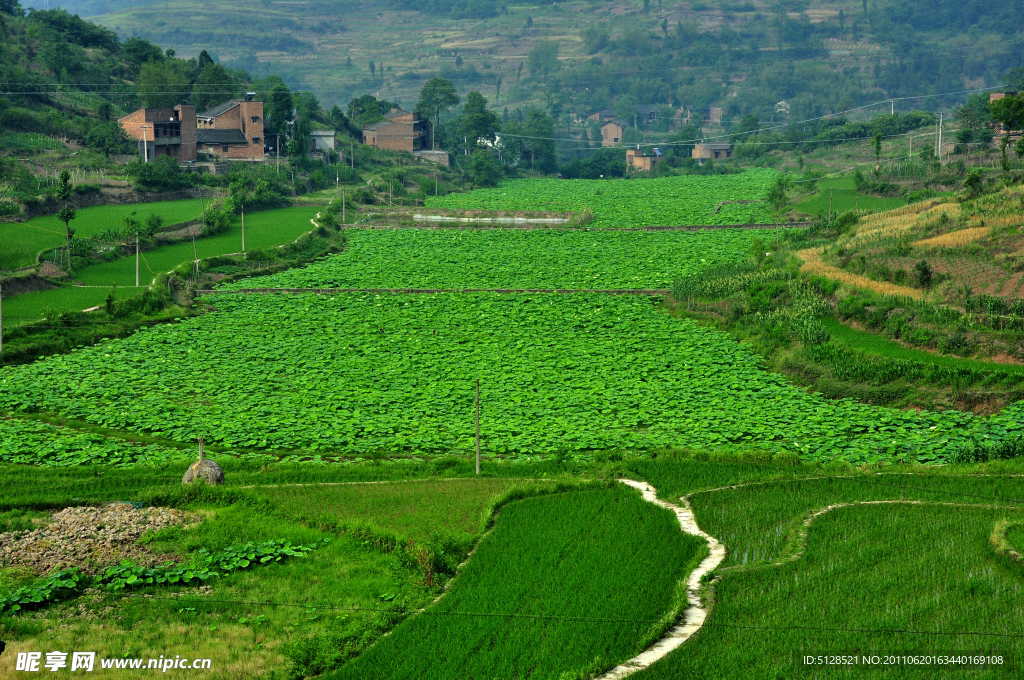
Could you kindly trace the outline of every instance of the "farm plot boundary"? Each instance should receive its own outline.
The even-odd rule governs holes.
[[[506,289],[484,288],[432,289],[426,288],[255,288],[251,289],[225,290],[196,290],[195,295],[236,294],[283,294],[296,293],[333,294],[356,293],[379,294],[429,294],[452,293],[496,293],[519,294],[595,294],[660,296],[670,294],[671,289]]]
[[[687,232],[713,230],[765,230],[805,228],[808,224],[798,223],[745,224],[711,225],[663,225],[636,227],[598,227],[544,224],[484,224],[462,225],[447,223],[428,223],[418,221],[411,225],[397,225],[364,223],[341,225],[345,229],[369,230],[380,229],[464,230],[470,231],[505,230],[531,230],[632,232],[641,231],[682,231]]]

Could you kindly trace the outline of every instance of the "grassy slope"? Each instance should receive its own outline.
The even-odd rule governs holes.
[[[82,310],[102,303],[109,292],[109,286],[115,283],[118,287],[117,296],[122,297],[135,294],[135,257],[127,257],[86,267],[75,273],[75,278],[87,286],[96,286],[100,288],[63,288],[24,294],[5,299],[4,306],[5,320],[9,318],[13,323],[42,319],[44,309],[53,308],[60,310]],[[246,249],[253,250],[286,244],[313,228],[309,220],[317,213],[315,207],[292,207],[246,215]],[[140,265],[140,282],[144,287],[158,274],[194,259],[192,242],[184,242],[160,247],[143,253]],[[241,252],[241,222],[237,219],[225,233],[195,241],[199,258]]]
[[[65,225],[54,214],[34,218],[23,223],[0,223],[0,269],[11,269],[35,265],[37,253],[65,244]],[[79,210],[71,225],[79,238],[94,236],[100,232],[121,227],[123,216],[134,210],[141,220],[153,213],[163,217],[166,225],[188,221],[201,215],[200,199],[180,200],[138,204],[96,206]]]
[[[827,214],[829,210],[830,196],[831,192],[832,214],[840,213],[858,208],[863,211],[880,211],[893,209],[905,205],[907,201],[897,198],[881,198],[858,193],[855,188],[852,176],[846,175],[839,177],[821,180],[817,183],[818,189],[817,193],[802,199],[795,204],[794,208],[800,212],[811,214]]]
[[[559,677],[562,673],[582,671],[590,666],[606,667],[629,658],[658,627],[650,623],[668,610],[684,568],[701,555],[703,543],[680,532],[673,514],[645,503],[625,487],[533,498],[504,507],[492,536],[486,537],[448,595],[422,615],[412,618],[358,659],[328,678],[374,678]],[[518,615],[523,618],[466,615],[470,613]],[[582,626],[576,618],[610,620]]]
[[[942,355],[903,346],[882,336],[853,328],[831,318],[826,318],[821,321],[834,339],[854,349],[888,358],[933,364],[953,368],[964,368],[985,371],[996,371],[1005,373],[1024,374],[1024,366],[1011,364],[1002,364]]]

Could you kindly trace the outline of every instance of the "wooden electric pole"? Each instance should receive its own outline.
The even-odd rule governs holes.
[[[244,202],[241,206],[241,247],[243,254],[245,251],[245,242],[244,219]]]
[[[277,169],[277,174],[280,175],[280,152],[279,154],[280,148],[280,136],[278,133],[276,136],[277,139],[275,148]]]
[[[475,436],[476,454],[476,474],[480,475],[480,383],[479,379],[476,379],[476,401],[475,416],[476,432]]]
[[[136,267],[135,286],[137,289],[140,285],[139,274],[139,256],[140,251],[139,244],[139,233],[137,230],[136,239]]]
[[[834,189],[830,189],[829,213],[829,222],[831,222],[832,218],[833,197]]]
[[[342,224],[346,224],[346,204],[345,206],[346,201],[345,190],[342,190],[342,205],[343,213]]]

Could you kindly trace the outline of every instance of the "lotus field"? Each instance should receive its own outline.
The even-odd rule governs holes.
[[[398,230],[352,230],[345,251],[302,269],[238,282],[225,288],[275,287],[288,288],[413,288],[441,289],[470,288],[668,289],[678,275],[694,273],[712,264],[731,262],[746,255],[757,232],[752,230],[734,230],[691,232],[638,232],[559,230],[481,230],[477,231],[404,229]]]
[[[589,210],[596,217],[590,226],[605,228],[639,227],[657,225],[717,225],[771,222],[771,208],[768,202],[720,204],[725,201],[763,201],[778,172],[768,169],[756,169],[733,175],[715,176],[683,176],[635,179],[630,181],[521,179],[502,183],[499,187],[427,199],[427,207],[453,209],[571,211]]]
[[[1024,427],[1024,408],[1013,407],[988,420],[957,412],[904,412],[812,396],[762,369],[757,356],[721,332],[670,318],[648,298],[582,294],[475,294],[224,295],[207,298],[217,312],[0,372],[0,408],[12,411],[41,411],[114,429],[153,435],[184,443],[204,435],[207,441],[240,450],[316,455],[439,454],[473,447],[475,379],[481,379],[482,436],[486,452],[516,456],[618,449],[645,451],[676,447],[748,446],[800,453],[810,459],[939,461],[948,459],[965,439],[1017,437]]]

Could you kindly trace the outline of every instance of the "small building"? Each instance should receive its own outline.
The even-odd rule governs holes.
[[[705,119],[710,125],[721,125],[723,116],[723,112],[722,108],[716,107],[708,107]]]
[[[640,122],[647,124],[652,124],[658,120],[658,106],[645,106],[636,106],[635,109]]]
[[[784,114],[790,114],[790,105],[786,100],[782,100],[778,102],[774,106],[775,113]]]
[[[181,162],[195,161],[197,157],[196,122],[194,106],[183,104],[170,108],[141,108],[117,120],[129,138],[136,141],[140,158],[147,162],[151,161],[160,156],[169,156]]]
[[[704,160],[721,159],[732,157],[732,148],[728,142],[702,142],[695,145],[692,154],[692,158],[703,162]]]
[[[396,151],[405,151],[413,153],[431,149],[433,142],[431,121],[422,117],[418,111],[409,112],[394,108],[384,116],[384,120],[363,127],[363,143],[370,146]]]
[[[997,138],[1008,134],[1013,138],[1021,137],[1021,131],[1008,130],[1004,124],[998,121],[992,121],[992,127]],[[1004,92],[991,92],[989,95],[989,103],[1003,99],[1008,96],[1016,96],[1021,93],[1014,91],[1006,91]]]
[[[684,106],[679,108],[673,113],[672,124],[677,127],[690,124],[692,120],[692,111],[688,108]]]
[[[255,93],[247,93],[245,100],[233,99],[196,115],[196,140],[198,152],[219,157],[224,160],[241,161],[263,161],[265,157],[263,103],[254,100]]]
[[[618,119],[605,122],[601,126],[602,142],[602,146],[614,146],[621,143],[624,130],[629,127],[629,123]]]
[[[335,130],[311,130],[310,153],[331,151],[335,149]]]
[[[587,118],[592,121],[597,122],[602,122],[614,119],[616,115],[615,111],[609,108],[604,108],[588,114]]]
[[[627,149],[626,154],[626,161],[627,171],[657,173],[659,163],[662,157],[658,149],[654,149],[651,154],[646,154],[639,149]]]

